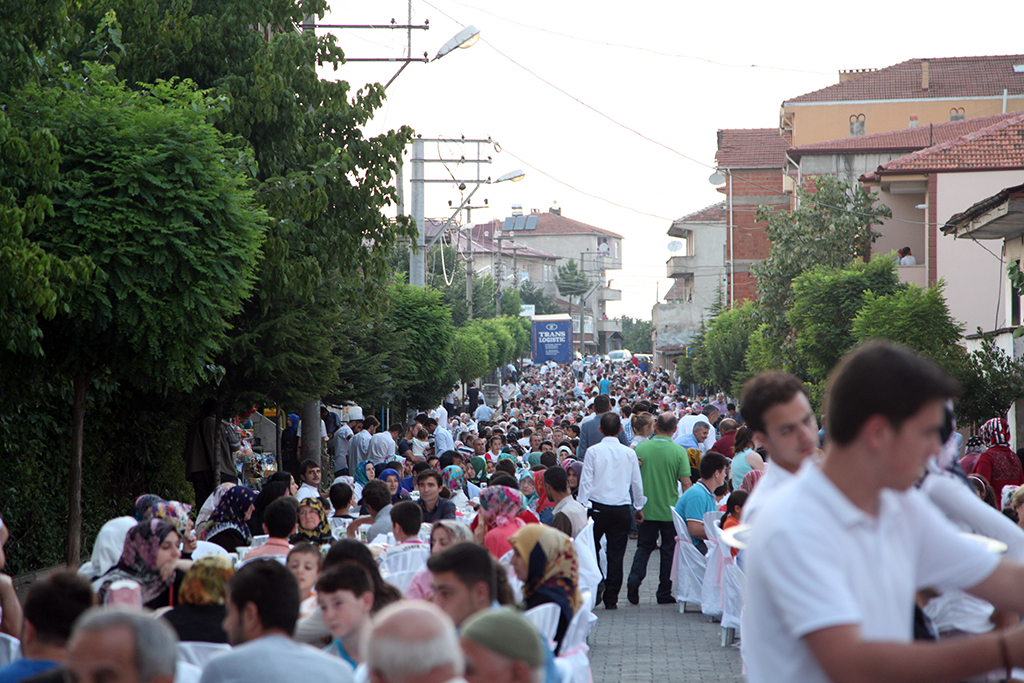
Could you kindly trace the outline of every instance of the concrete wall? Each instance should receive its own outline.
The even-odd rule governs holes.
[[[909,246],[919,265],[925,266],[925,210],[914,208],[918,205],[925,203],[925,193],[915,194],[892,194],[886,191],[877,190],[880,202],[889,207],[893,215],[891,219],[887,219],[880,225],[872,226],[880,235],[871,248],[872,257],[882,254],[892,254],[905,246]]]
[[[998,97],[957,100],[922,99],[879,102],[790,104],[783,108],[783,117],[792,119],[792,145],[796,146],[850,137],[850,115],[865,114],[865,135],[909,128],[911,115],[916,115],[920,126],[949,122],[951,108],[963,108],[967,119],[1001,113],[1002,109],[1002,96]],[[1008,97],[1006,112],[1024,111],[1024,96]]]
[[[800,160],[800,169],[803,176],[824,175],[833,175],[847,182],[856,182],[861,175],[875,171],[877,167],[905,155],[901,153],[872,153],[870,154],[825,154],[803,155]]]
[[[957,239],[939,234],[936,244],[937,275],[946,280],[945,293],[952,317],[965,324],[965,334],[973,334],[978,326],[987,331],[1007,325],[1005,291],[1001,291],[1001,283],[1006,281],[1004,267],[1000,259],[1002,240],[980,240]],[[965,210],[975,203],[992,195],[1005,188],[1024,182],[1024,170],[963,173],[944,173],[937,176],[936,224],[940,229],[952,215]]]

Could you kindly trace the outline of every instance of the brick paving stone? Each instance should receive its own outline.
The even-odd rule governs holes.
[[[620,593],[618,610],[606,611],[601,605],[594,609],[599,618],[589,636],[590,658],[594,683],[739,683],[743,681],[740,653],[737,647],[721,647],[721,625],[699,612],[679,613],[678,605],[658,605],[655,598],[658,570],[659,555],[656,550],[651,556],[647,576],[640,590],[640,604],[636,606],[627,603],[625,585]],[[637,542],[630,540],[624,564],[624,573],[628,576]]]

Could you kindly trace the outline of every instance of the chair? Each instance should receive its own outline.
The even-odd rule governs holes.
[[[237,562],[236,567],[236,571],[247,565],[257,561],[266,560],[275,560],[283,565],[287,565],[287,554],[268,554],[244,559]]]
[[[195,641],[184,641],[178,643],[177,647],[178,659],[203,669],[210,659],[231,650],[231,646],[225,643],[215,643]]]
[[[743,572],[737,563],[725,564],[723,579],[723,610],[721,619],[722,633],[722,647],[726,647],[733,642],[740,627],[740,620],[744,603],[743,588],[746,579]]]
[[[561,683],[592,683],[590,664],[588,655],[589,649],[586,640],[592,627],[591,612],[587,607],[588,597],[579,608],[568,626],[560,649],[556,658],[556,667],[560,673]]]
[[[720,551],[721,542],[720,535],[721,512],[716,510],[705,513],[703,520],[706,537],[707,554],[706,559],[707,563],[702,585],[701,612],[713,618],[720,618],[722,613],[722,588],[725,559]]]
[[[192,554],[192,559],[197,560],[208,555],[220,555],[228,557],[233,555],[219,545],[206,541],[199,540],[196,544],[196,549]]]
[[[345,538],[347,529],[353,520],[349,518],[337,517],[331,517],[329,520],[332,536],[336,541]]]
[[[680,606],[680,613],[685,612],[687,603],[700,605],[702,597],[702,588],[703,578],[707,568],[707,558],[694,546],[685,522],[673,506],[668,506],[671,512],[676,533],[676,554],[673,565],[674,574],[673,579],[677,585],[677,592],[676,599]]]
[[[403,544],[389,549],[381,563],[381,571],[386,581],[394,586],[404,593],[415,574],[424,567],[430,554],[429,547],[422,544]]]
[[[522,591],[522,583],[511,564],[511,559],[514,551],[510,550],[503,555],[498,561],[505,569],[507,580],[513,592],[515,602],[518,603],[523,600]]]
[[[552,648],[554,644],[561,612],[559,606],[553,603],[546,603],[525,611],[522,615],[526,618],[535,626],[541,635]]]
[[[269,534],[262,534],[253,536],[252,541],[249,547],[255,548],[261,546],[265,544],[269,538]]]
[[[589,591],[591,596],[595,596],[602,577],[598,564],[594,541],[594,520],[589,520],[586,526],[577,536],[573,542],[578,557],[579,577],[578,588],[581,592]],[[589,605],[591,610],[594,605]]]
[[[7,634],[0,633],[0,667],[10,664],[17,660],[21,659],[21,647],[20,640]]]

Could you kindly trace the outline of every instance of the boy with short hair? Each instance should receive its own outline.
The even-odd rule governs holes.
[[[359,564],[347,562],[333,567],[323,574],[316,583],[317,599],[325,624],[335,639],[325,650],[342,658],[355,669],[361,661],[360,643],[370,626],[374,600],[373,583],[367,572]]]
[[[299,543],[288,553],[286,566],[292,572],[299,584],[300,606],[300,619],[308,616],[316,610],[317,604],[314,587],[320,577],[321,555],[318,547],[310,543]]]

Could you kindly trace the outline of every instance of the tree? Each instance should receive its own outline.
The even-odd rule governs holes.
[[[855,338],[852,331],[853,321],[863,305],[868,291],[877,296],[884,296],[906,289],[897,276],[895,259],[883,256],[870,261],[854,260],[841,269],[822,265],[816,266],[798,276],[793,283],[792,306],[786,316],[794,332],[794,350],[800,357],[798,364],[800,368],[806,367],[808,380],[816,382],[824,380],[843,354],[855,344]]]
[[[956,404],[956,415],[960,426],[979,425],[996,416],[1005,417],[1013,403],[1024,396],[1024,360],[1011,358],[995,344],[995,335],[984,335],[979,328],[981,336],[981,348],[971,353],[963,353],[953,359],[952,369],[961,385],[961,392]]]
[[[389,287],[390,310],[386,313],[395,327],[396,333],[406,336],[407,344],[403,354],[406,360],[409,374],[404,378],[405,388],[397,397],[399,404],[409,408],[425,409],[438,406],[454,382],[451,360],[454,331],[451,325],[451,313],[442,302],[440,292],[426,287],[416,287],[396,282]]]
[[[577,296],[581,296],[587,292],[590,287],[590,283],[583,271],[578,268],[574,259],[570,259],[566,264],[558,266],[556,280],[556,284],[560,294],[567,297]]]
[[[635,320],[627,316],[621,316],[619,319],[622,326],[623,346],[634,354],[639,353],[652,353],[651,321],[639,320]]]
[[[914,286],[883,296],[877,296],[872,292],[865,293],[863,306],[853,320],[852,333],[857,343],[878,337],[902,344],[948,368],[949,354],[959,354],[962,326],[953,319],[943,296],[944,281],[940,281],[926,289]]]
[[[550,315],[559,313],[555,300],[551,297],[545,294],[543,290],[535,284],[531,282],[525,282],[520,286],[519,291],[522,303],[535,306],[535,313],[538,315]]]
[[[854,259],[867,257],[870,246],[879,234],[870,227],[891,216],[891,211],[883,205],[875,207],[875,197],[858,185],[851,186],[833,176],[827,175],[816,178],[814,193],[797,188],[799,207],[791,212],[773,212],[766,206],[758,207],[757,220],[767,222],[765,230],[772,244],[768,258],[750,269],[757,279],[759,314],[762,321],[768,323],[768,332],[781,346],[791,332],[785,315],[792,303],[792,283],[800,274],[816,266],[841,268]]]
[[[244,172],[251,160],[232,137],[218,132],[209,122],[221,106],[188,82],[157,83],[135,94],[116,82],[108,68],[86,65],[82,74],[74,72],[54,78],[53,86],[31,83],[1,99],[13,124],[32,136],[51,130],[60,152],[59,180],[50,187],[23,186],[24,197],[48,192],[54,215],[36,225],[31,236],[44,251],[62,260],[88,258],[95,269],[93,277],[68,289],[68,301],[53,319],[39,321],[42,352],[73,377],[72,443],[67,563],[76,567],[80,557],[83,426],[90,383],[101,376],[145,387],[187,388],[205,377],[229,326],[228,320],[250,290],[266,219],[246,185]]]
[[[478,334],[478,330],[471,327],[463,327],[455,330],[455,334],[452,352],[452,364],[454,372],[463,385],[487,374],[493,369],[489,362],[487,346]]]
[[[749,373],[745,369],[745,361],[750,335],[756,326],[755,307],[752,302],[746,302],[738,308],[724,311],[714,319],[708,327],[703,342],[703,383],[737,395]]]

